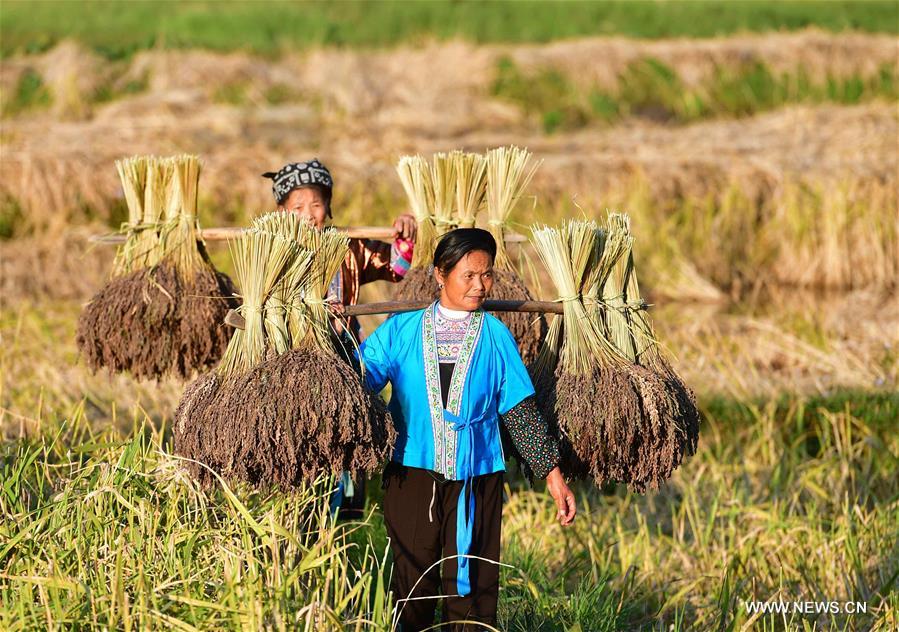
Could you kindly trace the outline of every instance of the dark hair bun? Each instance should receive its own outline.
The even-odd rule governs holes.
[[[491,259],[495,259],[497,248],[496,242],[492,234],[484,229],[476,228],[460,228],[449,232],[440,239],[435,250],[433,264],[435,268],[440,270],[445,274],[450,272],[460,260],[473,251],[483,251],[490,255]]]

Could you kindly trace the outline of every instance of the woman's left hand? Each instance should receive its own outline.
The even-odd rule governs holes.
[[[566,484],[559,468],[555,467],[546,477],[547,485],[547,489],[555,501],[558,509],[557,517],[561,525],[566,526],[570,525],[573,521],[577,512],[575,498],[574,494]]]
[[[333,316],[335,316],[339,318],[344,316],[345,312],[345,308],[343,304],[337,299],[326,299],[326,306]]]
[[[397,217],[393,224],[394,233],[393,238],[396,239],[400,238],[412,241],[414,241],[417,233],[417,224],[413,215],[409,214],[402,214]]]

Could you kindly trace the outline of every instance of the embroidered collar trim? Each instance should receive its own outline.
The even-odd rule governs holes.
[[[435,470],[454,480],[456,471],[456,432],[444,417],[444,410],[440,382],[435,323],[438,304],[436,300],[425,312],[422,329],[426,386],[432,425],[435,457]],[[456,416],[460,414],[466,379],[471,366],[471,360],[481,334],[484,312],[479,310],[472,313],[453,372],[448,394],[446,410]]]

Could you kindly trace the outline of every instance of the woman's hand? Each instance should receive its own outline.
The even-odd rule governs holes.
[[[555,501],[558,509],[557,517],[561,525],[566,526],[570,525],[573,521],[577,512],[574,494],[566,484],[559,468],[555,467],[546,477],[547,489]]]
[[[400,238],[412,241],[415,240],[417,229],[417,224],[413,215],[409,214],[402,214],[397,217],[394,222],[393,225],[394,232],[393,237],[394,240]]]
[[[344,305],[337,299],[326,299],[326,306],[333,316],[340,318],[344,316],[345,312]]]

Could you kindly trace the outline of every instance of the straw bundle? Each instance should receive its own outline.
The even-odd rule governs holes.
[[[420,155],[402,157],[398,163],[397,170],[418,225],[416,241],[411,265],[402,282],[397,285],[394,298],[401,301],[432,300],[440,296],[433,274],[432,261],[438,237],[445,232],[445,225],[441,224],[438,235],[436,215],[432,210],[436,208],[434,171],[428,161]],[[447,188],[445,180],[439,180],[441,199],[442,221],[447,221],[447,212],[451,214],[451,206],[447,206]]]
[[[533,228],[535,246],[559,292],[565,315],[554,319],[533,369],[543,411],[556,427],[562,440],[563,469],[568,476],[593,479],[599,486],[610,481],[624,482],[640,493],[665,481],[686,455],[695,452],[699,419],[693,396],[661,354],[639,294],[631,253],[632,240],[626,216],[612,214],[605,230],[593,222],[571,221],[559,228]]]
[[[539,165],[530,163],[530,153],[517,147],[492,149],[486,156],[460,151],[434,154],[430,164],[419,156],[402,158],[397,168],[416,217],[427,217],[423,225],[419,219],[419,232],[425,227],[425,236],[420,235],[415,248],[413,266],[395,292],[395,299],[403,301],[436,300],[440,294],[432,269],[426,262],[432,261],[437,238],[457,227],[474,227],[478,213],[486,200],[489,217],[488,225],[497,242],[494,282],[490,297],[502,300],[532,300],[533,296],[512,266],[505,249],[504,232],[510,214]],[[499,316],[518,342],[520,354],[526,363],[532,362],[536,357],[546,329],[546,318],[525,313],[508,312]],[[427,208],[433,208],[433,214],[425,213]]]
[[[427,161],[420,155],[414,156],[402,156],[398,162],[396,169],[417,223],[417,233],[416,244],[411,265],[411,269],[426,267],[430,264],[429,253],[433,253],[436,243],[436,230],[431,210],[433,203],[433,191]]]
[[[488,151],[485,160],[486,181],[485,194],[487,206],[488,228],[497,241],[494,282],[490,297],[501,300],[533,300],[532,296],[523,280],[513,266],[506,250],[505,233],[511,213],[533,176],[540,163],[530,164],[531,154],[526,150],[515,147],[502,147]],[[531,314],[508,312],[498,316],[509,329],[518,343],[520,355],[527,365],[534,361],[547,330],[546,320],[542,315],[535,317]]]
[[[456,152],[445,153],[439,152],[433,155],[430,170],[433,193],[433,209],[434,221],[438,238],[458,227],[458,222],[454,212],[455,208],[456,192],[457,163],[455,156]]]
[[[367,391],[353,368],[336,353],[325,300],[328,284],[340,267],[349,242],[334,230],[317,231],[289,213],[274,213],[255,220],[251,230],[232,245],[238,283],[243,291],[245,328],[236,332],[218,368],[189,385],[175,414],[175,446],[177,453],[205,464],[226,477],[241,479],[255,485],[273,484],[290,489],[311,482],[323,474],[377,470],[394,442],[395,434],[383,400]],[[195,466],[190,469],[205,484],[213,481],[206,469]]]
[[[184,378],[199,370],[211,367],[219,360],[228,343],[230,331],[223,323],[227,310],[235,306],[231,281],[212,267],[202,243],[197,241],[197,188],[200,167],[196,156],[180,156],[172,158],[138,157],[116,162],[129,214],[126,241],[117,254],[111,279],[92,299],[80,315],[77,332],[77,343],[82,356],[93,371],[104,367],[113,372],[127,371],[137,378],[157,378],[170,374]]]
[[[487,176],[487,163],[484,157],[479,154],[467,152],[455,151],[451,155],[454,165],[453,170],[455,174],[455,199],[456,221],[459,228],[471,228],[475,227],[477,215],[481,208],[486,194]]]

